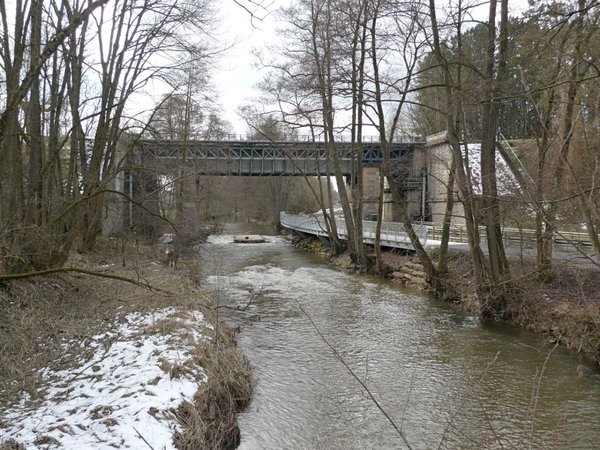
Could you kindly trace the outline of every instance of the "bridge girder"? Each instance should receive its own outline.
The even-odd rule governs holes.
[[[332,147],[322,142],[283,141],[279,142],[265,141],[184,141],[162,140],[141,140],[136,145],[134,151],[144,164],[176,165],[185,162],[194,166],[196,173],[210,175],[237,176],[313,176],[334,174],[329,155]],[[356,172],[358,152],[362,150],[362,159],[364,165],[379,166],[383,160],[383,151],[380,143],[371,142],[362,144],[336,143],[335,150],[339,156],[340,167],[344,175],[351,175]],[[416,149],[424,146],[424,142],[415,141],[392,143],[390,150],[391,160],[399,160],[409,155]]]

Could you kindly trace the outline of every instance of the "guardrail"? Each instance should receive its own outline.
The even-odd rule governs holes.
[[[281,225],[286,228],[317,236],[328,237],[327,229],[322,214],[304,215],[294,215],[282,212],[280,216]],[[590,238],[586,233],[572,232],[557,232],[552,239],[553,246],[559,251],[588,251],[593,248]],[[383,222],[380,237],[382,246],[414,250],[403,224],[395,222]],[[524,249],[536,249],[536,236],[534,230],[529,229],[507,228],[502,229],[504,242],[507,247],[516,247]],[[441,240],[442,230],[442,223],[413,223],[414,229],[423,245],[436,245]],[[468,243],[466,227],[453,224],[450,228],[450,241],[456,243]],[[363,221],[363,238],[365,243],[374,244],[376,222],[370,221]],[[336,223],[338,234],[341,239],[347,240],[348,236],[345,221],[341,218],[337,218]],[[479,227],[481,243],[486,245],[485,227]]]
[[[328,237],[327,228],[323,216],[319,214],[315,214],[306,216],[302,215],[294,215],[283,212],[280,215],[281,225],[286,228],[317,236]],[[381,229],[380,238],[381,245],[387,247],[413,250],[414,248],[404,228],[403,224],[394,222],[384,222]],[[375,232],[376,222],[370,221],[363,221],[363,239],[365,243],[375,244]],[[429,226],[422,224],[415,224],[414,228],[422,244],[426,246],[429,230]],[[342,218],[336,218],[336,224],[338,235],[341,239],[345,240],[349,239],[345,222]]]
[[[503,240],[506,246],[511,247],[518,247],[530,249],[536,248],[537,238],[535,230],[506,227],[502,229]],[[580,232],[576,232],[558,231],[552,237],[552,244],[563,250],[568,247],[572,249],[592,249],[593,245],[588,234]],[[450,230],[450,241],[455,242],[464,243],[468,242],[466,227],[458,225],[451,225]],[[442,230],[442,224],[436,223],[426,223],[429,228],[428,238],[431,240],[441,240]],[[485,227],[479,226],[479,232],[482,243],[487,243],[485,231]]]

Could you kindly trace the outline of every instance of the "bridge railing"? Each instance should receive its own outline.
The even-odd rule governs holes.
[[[412,244],[403,224],[398,222],[382,222],[380,236],[382,241],[395,242],[401,242],[411,244],[412,249]],[[413,224],[413,229],[423,245],[427,245],[428,233],[428,226],[423,224]],[[363,221],[363,233],[365,237],[369,237],[375,240],[376,228],[376,222],[372,221]]]
[[[315,214],[306,216],[302,215],[294,215],[282,212],[280,216],[280,222],[284,227],[309,234],[320,236],[328,236],[325,220],[321,214]],[[410,239],[404,228],[403,224],[394,222],[383,222],[380,235],[381,245],[398,248],[413,249]],[[374,244],[376,235],[376,222],[370,221],[362,221],[364,242]],[[422,244],[426,246],[429,229],[427,225],[419,224],[415,224],[414,229]],[[336,226],[339,237],[345,240],[349,239],[346,224],[343,218],[336,218]]]
[[[299,142],[303,143],[312,142],[317,142],[321,143],[325,142],[325,135],[295,134],[280,135],[276,140],[284,142]],[[256,142],[263,142],[268,140],[263,138],[244,135],[245,134],[224,134],[217,136],[212,136],[206,139],[197,139],[204,141],[233,141]],[[395,141],[404,142],[425,143],[427,139],[423,136],[406,133],[395,137]],[[377,143],[381,141],[379,135],[362,136],[362,143]],[[335,142],[348,143],[352,141],[351,135],[339,134],[335,138]],[[153,140],[145,137],[144,140]]]
[[[184,153],[188,160],[206,160],[229,161],[252,160],[256,161],[265,160],[298,160],[325,161],[329,159],[330,150],[323,142],[315,141],[243,141],[221,140],[199,141],[155,140],[140,140],[136,145],[142,153],[158,159],[182,160]],[[363,162],[380,162],[383,158],[383,152],[380,144],[375,141],[371,143],[366,142],[359,145],[346,142],[341,142],[336,145],[336,152],[341,160],[352,160],[356,157],[357,149],[362,149]],[[411,141],[390,143],[390,157],[394,160],[404,157],[416,146],[422,143]]]
[[[588,234],[583,232],[558,231],[552,237],[552,244],[557,250],[564,251],[576,251],[583,250],[589,253],[593,249],[593,245]],[[535,230],[525,228],[503,227],[502,232],[504,243],[507,247],[519,247],[525,249],[535,249],[537,245],[537,238]],[[466,227],[461,225],[451,225],[450,230],[450,242],[468,243],[468,238]],[[429,230],[428,238],[434,241],[438,241],[442,239],[442,223],[427,223]],[[479,231],[481,243],[487,244],[485,227],[480,226]]]
[[[328,236],[324,218],[321,214],[305,215],[294,215],[282,212],[280,218],[281,223],[284,227],[319,236]],[[557,232],[552,239],[552,244],[557,251],[570,252],[584,251],[588,254],[594,250],[590,238],[586,233],[576,232]],[[395,222],[383,222],[380,236],[382,245],[397,248],[414,249],[404,228],[403,224]],[[525,249],[536,249],[536,238],[535,231],[530,229],[521,229],[505,227],[503,231],[504,244],[508,247],[515,247]],[[429,244],[436,245],[441,239],[442,225],[438,223],[425,222],[412,224],[423,246]],[[450,241],[456,243],[468,243],[466,227],[458,225],[452,225],[450,231]],[[363,235],[365,243],[374,243],[376,222],[372,221],[363,221]],[[339,236],[343,239],[348,238],[345,221],[341,218],[336,218],[336,224]],[[486,244],[485,227],[480,227],[481,244]]]

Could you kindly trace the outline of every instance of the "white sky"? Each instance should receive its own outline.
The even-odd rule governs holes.
[[[250,14],[232,0],[222,0],[218,13],[222,22],[218,30],[222,40],[226,43],[233,45],[222,59],[212,81],[218,90],[219,102],[223,108],[222,116],[233,124],[237,134],[245,134],[247,130],[246,124],[236,111],[240,106],[250,103],[259,95],[254,86],[262,79],[262,73],[256,66],[256,59],[252,54],[253,48],[263,48],[276,38],[277,21],[276,14],[270,14],[262,20],[256,20],[252,23]],[[283,0],[272,0],[267,2],[270,10],[275,10],[280,6],[290,2]],[[264,15],[264,11],[257,14]]]
[[[232,132],[238,134],[246,134],[247,127],[242,117],[236,113],[239,107],[253,102],[259,95],[256,85],[262,78],[264,72],[258,68],[256,59],[252,54],[252,49],[265,47],[276,40],[278,24],[276,10],[295,1],[293,0],[237,0],[242,4],[252,6],[252,1],[264,4],[272,13],[268,14],[263,10],[258,10],[257,15],[263,19],[251,21],[250,14],[232,0],[219,0],[217,10],[219,24],[217,28],[218,38],[224,46],[231,46],[220,59],[212,74],[212,82],[217,92],[216,102],[220,107],[220,116],[233,124]],[[159,96],[167,91],[166,87],[159,81],[152,80],[145,91],[134,97],[131,102],[133,111],[144,111],[144,117],[154,107]],[[511,0],[510,6],[512,13],[521,12],[527,7],[527,0]],[[456,0],[438,0],[438,6],[442,7]],[[487,4],[481,4],[482,15],[481,19],[485,19]],[[15,0],[0,0],[6,2],[9,11]]]
[[[264,48],[276,39],[278,26],[276,10],[282,6],[291,4],[292,0],[267,0],[263,2],[272,13],[260,20],[251,21],[250,14],[232,0],[221,0],[217,13],[221,22],[218,32],[223,43],[233,45],[222,58],[213,75],[213,82],[217,90],[218,102],[222,106],[221,116],[232,123],[236,134],[245,134],[247,130],[247,125],[237,112],[239,107],[253,102],[259,95],[256,85],[263,78],[263,72],[257,66],[257,60],[252,54],[252,50],[256,48]],[[509,5],[513,15],[522,13],[527,8],[527,0],[512,0]],[[475,13],[478,19],[486,20],[488,4],[482,4]],[[437,5],[442,8],[449,3],[444,0],[438,0]],[[265,16],[265,11],[258,11],[258,16]],[[248,4],[248,0],[238,0],[243,4]]]

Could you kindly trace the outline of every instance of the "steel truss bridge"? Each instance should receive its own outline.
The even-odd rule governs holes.
[[[333,174],[333,168],[330,162],[330,148],[323,142],[301,141],[256,141],[234,140],[229,141],[217,140],[194,141],[156,140],[141,140],[136,143],[134,153],[145,164],[153,160],[158,164],[170,166],[183,163],[193,165],[195,171],[200,174],[230,176],[273,176],[278,175],[287,176],[300,175],[315,176]],[[343,142],[334,144],[338,155],[342,173],[349,177],[356,172],[356,155],[362,150],[363,165],[380,165],[383,160],[383,152],[380,142],[371,142],[356,144]],[[422,148],[426,142],[418,138],[409,138],[401,142],[389,144],[391,160],[400,160],[410,155],[415,148]]]

